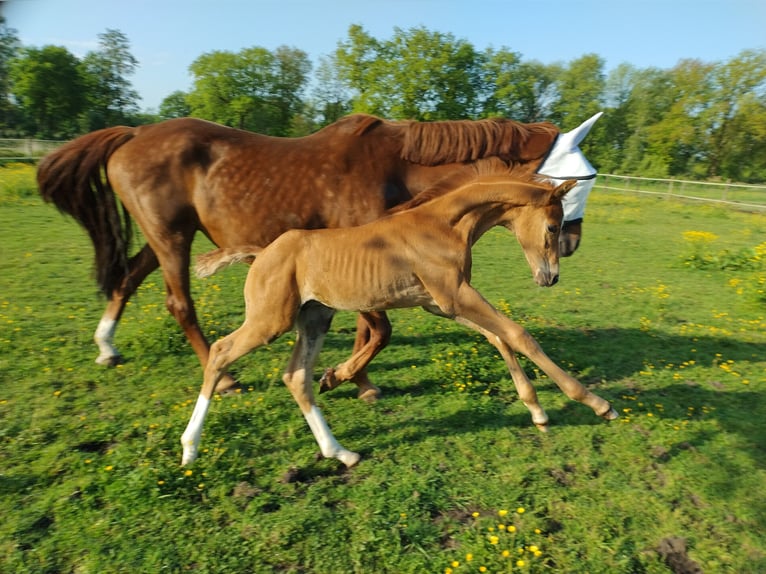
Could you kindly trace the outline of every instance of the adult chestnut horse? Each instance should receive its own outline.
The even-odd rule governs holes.
[[[218,246],[267,245],[287,229],[355,226],[377,219],[387,210],[436,185],[445,190],[455,188],[473,175],[472,162],[485,157],[497,157],[510,165],[555,178],[579,178],[583,189],[573,191],[567,221],[580,218],[595,172],[576,146],[600,114],[566,135],[551,123],[524,124],[505,119],[432,122],[392,122],[368,115],[350,115],[309,136],[298,138],[276,138],[239,130],[196,119],[176,119],[146,126],[106,128],[77,138],[45,157],[38,167],[37,178],[41,196],[75,219],[87,230],[94,245],[97,280],[109,302],[93,337],[100,350],[97,363],[113,365],[121,359],[113,344],[114,333],[127,301],[147,275],[161,265],[167,293],[166,306],[183,330],[203,366],[208,362],[209,346],[199,326],[190,293],[190,252],[194,234],[200,230]],[[354,350],[366,349],[365,360],[341,370],[360,387],[360,396],[372,398],[380,391],[367,381],[365,366],[388,341],[391,327],[384,313],[365,313],[360,319]],[[563,229],[560,254],[570,255],[579,244],[580,223],[576,220]],[[132,219],[140,228],[147,242],[130,258]],[[236,383],[228,376],[218,386],[223,391]]]

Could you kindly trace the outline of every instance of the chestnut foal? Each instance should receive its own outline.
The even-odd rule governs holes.
[[[339,445],[316,404],[312,388],[312,372],[325,335],[335,310],[374,311],[420,306],[482,333],[504,358],[522,401],[531,412],[532,420],[542,431],[547,429],[548,417],[538,402],[536,393],[514,354],[523,353],[548,375],[567,396],[592,408],[596,414],[608,420],[618,417],[610,403],[594,394],[555,364],[525,329],[492,307],[470,284],[472,245],[490,228],[501,225],[514,232],[523,249],[537,285],[550,286],[557,282],[559,270],[558,240],[563,217],[562,198],[576,183],[573,179],[558,185],[500,177],[477,176],[472,182],[412,208],[362,226],[348,228],[288,231],[266,247],[221,248],[200,257],[197,274],[207,276],[229,263],[254,260],[245,283],[246,318],[240,328],[213,344],[204,373],[204,382],[190,420],[182,436],[183,464],[191,463],[197,456],[203,423],[217,384],[233,361],[296,327],[298,332],[295,348],[283,379],[298,404],[325,457],[334,457],[350,467],[358,463],[359,455]]]

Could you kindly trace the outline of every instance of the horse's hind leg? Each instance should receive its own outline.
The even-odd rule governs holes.
[[[348,360],[334,368],[327,369],[320,380],[320,393],[333,389],[345,381],[350,380],[357,385],[359,398],[369,402],[377,400],[380,396],[381,390],[369,381],[366,368],[373,359],[389,343],[391,332],[391,325],[385,312],[359,313],[357,324],[357,332],[352,355]]]
[[[115,330],[129,299],[147,276],[158,267],[158,261],[151,247],[147,243],[135,256],[130,259],[128,271],[119,286],[112,292],[111,297],[95,331],[94,340],[100,351],[95,363],[103,365],[113,366],[121,362],[121,356],[113,344]]]
[[[191,244],[195,229],[191,228],[184,232],[179,232],[162,242],[153,241],[152,246],[156,253],[162,268],[166,289],[166,307],[179,324],[203,367],[207,364],[210,352],[210,346],[199,325],[190,291],[190,275],[189,271]],[[229,375],[224,375],[217,387],[220,393],[237,385],[236,381]]]
[[[298,315],[297,325],[298,335],[293,353],[283,379],[303,414],[321,450],[323,456],[340,460],[349,468],[359,461],[359,455],[342,447],[334,437],[315,401],[312,386],[312,372],[320,351],[334,311],[318,303],[310,302],[302,307]]]

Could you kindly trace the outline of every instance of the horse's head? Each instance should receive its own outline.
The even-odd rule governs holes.
[[[522,247],[536,283],[541,286],[552,286],[558,282],[559,272],[559,241],[564,211],[563,202],[566,197],[577,185],[577,180],[566,180],[555,188],[538,190],[537,197],[527,205],[517,211],[510,226]]]
[[[559,135],[537,173],[548,178],[555,184],[561,183],[566,180],[577,180],[575,187],[565,195],[563,200],[564,210],[564,218],[559,240],[560,255],[566,257],[572,255],[579,245],[582,232],[582,223],[586,201],[595,181],[597,173],[580,149],[579,145],[596,121],[603,113],[599,112],[572,131]]]

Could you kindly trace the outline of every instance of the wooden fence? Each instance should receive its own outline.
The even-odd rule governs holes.
[[[658,179],[610,174],[599,174],[596,185],[601,189],[662,196],[673,198],[728,205],[741,209],[755,211],[766,211],[766,185],[751,185],[722,182],[710,182],[668,179]]]

